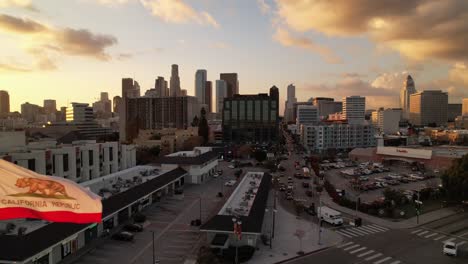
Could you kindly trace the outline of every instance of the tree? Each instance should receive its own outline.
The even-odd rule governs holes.
[[[150,140],[161,140],[161,135],[159,134],[152,134],[150,138]]]
[[[261,150],[256,150],[254,153],[254,155],[255,159],[259,162],[263,162],[266,158],[267,157],[267,153],[265,151]]]
[[[191,126],[193,127],[197,127],[199,124],[199,119],[197,115],[196,114],[192,121]]]
[[[406,198],[404,194],[399,191],[393,189],[387,188],[383,191],[383,193],[387,207],[392,207],[404,204]]]
[[[204,108],[202,108],[201,111],[201,117],[198,126],[198,135],[202,137],[203,139],[203,145],[207,144],[209,140],[209,128],[208,123],[206,117],[206,112]]]
[[[457,202],[464,201],[468,200],[468,153],[460,159],[455,160],[450,168],[442,174],[442,184],[444,189],[447,194],[449,199]]]

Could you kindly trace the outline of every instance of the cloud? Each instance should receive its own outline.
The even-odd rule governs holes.
[[[88,57],[103,61],[107,61],[111,59],[111,55],[107,52],[108,48],[117,44],[117,40],[114,36],[94,33],[86,29],[60,28],[52,27],[30,19],[14,17],[8,15],[0,14],[0,30],[11,34],[18,38],[21,48],[34,59],[30,68],[34,68],[40,70],[52,70],[57,68],[56,61],[64,56],[77,56]]]
[[[220,25],[207,11],[197,11],[187,4],[182,0],[140,0],[144,7],[149,9],[153,15],[168,23],[185,24],[192,22],[203,25],[209,25],[219,29]]]
[[[335,54],[334,55],[333,51],[326,47],[316,43],[310,39],[303,37],[299,37],[291,35],[290,32],[280,27],[278,27],[273,37],[277,41],[284,46],[289,47],[295,47],[319,54],[323,59],[329,63],[337,64],[342,62],[340,58]]]
[[[32,4],[31,0],[0,0],[0,8],[17,7],[18,7],[32,11],[36,11],[37,13],[38,9]]]
[[[7,73],[22,72],[20,73],[28,72],[32,71],[32,69],[24,66],[22,65],[6,63],[1,63],[0,61],[0,73],[2,72]]]
[[[297,0],[277,0],[277,12],[280,19],[290,28],[301,32],[312,31],[320,32],[330,36],[352,36],[367,35],[377,43],[391,48],[413,60],[422,60],[433,58],[452,61],[457,60],[468,60],[468,49],[466,49],[466,41],[468,37],[468,1],[464,0],[381,0],[377,1],[373,0],[330,0],[326,1],[318,0],[301,1]]]
[[[224,42],[215,42],[211,44],[210,47],[218,49],[226,49],[230,48],[230,45]]]
[[[384,73],[378,76],[371,84],[374,87],[379,87],[381,88],[394,90],[395,92],[399,92],[399,91],[402,87],[404,82],[406,79],[408,75],[408,71],[404,71],[402,72],[388,73]]]
[[[462,98],[468,98],[468,67],[466,63],[460,62],[456,62],[449,71],[447,77],[445,78],[435,80],[425,83],[421,84],[420,87],[424,89],[439,90],[443,90],[448,92],[449,96],[449,101],[453,103],[460,103]]]
[[[133,57],[133,54],[127,53],[120,53],[117,55],[117,59],[120,60],[124,60],[129,59]]]
[[[265,2],[267,1],[265,0],[257,0],[257,4],[259,8],[262,13],[262,14],[266,14],[270,12],[271,10],[271,6]]]

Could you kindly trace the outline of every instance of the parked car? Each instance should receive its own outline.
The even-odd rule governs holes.
[[[457,256],[457,245],[456,243],[451,241],[448,241],[443,244],[443,254],[451,256]]]
[[[229,165],[228,168],[234,169],[237,168],[233,165]]]
[[[231,180],[226,182],[225,181],[225,186],[230,186],[228,187],[233,186],[234,186],[236,182],[235,180]]]
[[[116,240],[125,241],[133,241],[134,237],[135,236],[131,233],[126,231],[121,231],[123,232],[119,232],[112,235],[112,238]]]
[[[215,178],[219,177],[219,174],[218,173],[214,173],[212,176]]]
[[[296,173],[295,172],[294,177],[300,179],[302,178],[302,174],[300,173]]]
[[[134,224],[128,224],[123,227],[126,231],[135,232],[141,232],[143,231],[143,227],[142,225],[133,223]]]

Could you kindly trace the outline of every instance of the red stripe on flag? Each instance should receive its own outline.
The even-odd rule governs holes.
[[[81,223],[102,223],[102,213],[75,213],[67,211],[55,211],[43,212],[31,209],[19,207],[10,207],[8,208],[0,208],[0,220],[5,220],[19,218],[32,218],[41,219],[52,222],[58,222]]]

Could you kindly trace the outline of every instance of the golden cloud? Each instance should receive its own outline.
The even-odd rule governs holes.
[[[31,0],[0,0],[0,6],[1,8],[14,7],[18,7],[26,9],[32,11],[38,11],[36,7],[33,5]]]
[[[290,32],[282,28],[278,27],[273,37],[277,41],[281,44],[288,47],[297,47],[318,54],[328,62],[330,63],[337,64],[342,62],[340,58],[335,54],[334,54],[332,50],[315,42],[309,38],[293,36]]]
[[[326,1],[318,0],[277,0],[278,15],[283,22],[292,29],[302,32],[313,30],[331,36],[345,36],[368,35],[375,41],[398,51],[406,57],[417,60],[432,58],[451,60],[468,60],[468,49],[466,49],[466,42],[468,35],[468,1],[464,0],[378,0],[330,0]]]

